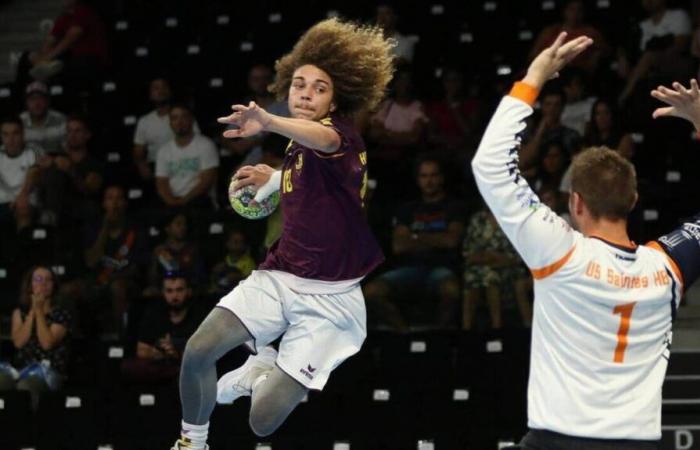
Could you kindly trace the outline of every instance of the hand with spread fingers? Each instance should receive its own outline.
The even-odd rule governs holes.
[[[253,136],[265,130],[266,126],[272,121],[272,115],[259,106],[254,102],[251,101],[248,106],[238,104],[232,106],[233,113],[226,117],[222,117],[218,119],[219,123],[236,125],[240,128],[236,129],[226,130],[223,134],[224,137],[231,138],[237,138]]]
[[[561,32],[553,44],[541,52],[532,62],[529,67],[523,82],[539,89],[550,79],[557,77],[559,71],[567,64],[587,48],[593,44],[593,40],[586,36],[581,36],[565,43],[564,42],[567,36],[567,32]]]
[[[659,86],[658,88],[651,91],[651,96],[670,106],[660,107],[653,112],[653,118],[666,117],[678,117],[687,120],[692,123],[697,131],[700,132],[700,90],[697,80],[691,79],[689,88],[684,87],[681,83],[675,81],[672,85],[672,89],[664,86]]]
[[[238,169],[233,177],[236,181],[236,185],[234,187],[234,191],[246,186],[251,185],[258,189],[262,186],[265,185],[275,171],[272,167],[264,164],[258,164],[254,166],[244,166]]]

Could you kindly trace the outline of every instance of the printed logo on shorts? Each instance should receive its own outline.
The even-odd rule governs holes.
[[[308,364],[306,369],[302,368],[301,370],[300,368],[300,372],[309,379],[312,380],[314,376],[313,374],[317,369],[312,367],[310,364]]]

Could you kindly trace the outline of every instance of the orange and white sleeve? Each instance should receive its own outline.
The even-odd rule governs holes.
[[[543,278],[557,271],[574,253],[577,234],[566,222],[540,201],[520,172],[518,165],[522,133],[526,127],[525,121],[533,112],[532,106],[539,92],[534,88],[524,83],[516,83],[508,96],[502,99],[485,132],[472,163],[473,172],[479,190],[485,201],[495,216],[501,227],[536,278]]]

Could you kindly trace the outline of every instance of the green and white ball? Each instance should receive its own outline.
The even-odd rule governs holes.
[[[256,204],[251,206],[250,203],[254,198],[257,192],[255,188],[249,185],[234,191],[235,180],[231,180],[228,191],[230,204],[236,213],[245,218],[255,220],[264,218],[272,214],[279,204],[280,198],[279,191],[275,191],[261,202],[256,202]]]

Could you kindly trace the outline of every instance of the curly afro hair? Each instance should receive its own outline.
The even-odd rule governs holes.
[[[392,50],[395,43],[392,39],[385,39],[380,28],[340,20],[333,18],[318,23],[308,30],[295,45],[292,51],[275,63],[276,75],[274,82],[269,86],[269,90],[281,100],[287,97],[295,70],[304,65],[314,65],[327,73],[332,79],[337,110],[341,114],[351,116],[363,111],[374,109],[384,97],[386,88],[394,73]]]

